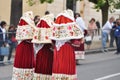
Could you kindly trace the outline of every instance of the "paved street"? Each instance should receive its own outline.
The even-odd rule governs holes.
[[[114,51],[106,53],[98,53],[90,54],[86,55],[86,59],[84,60],[80,60],[80,65],[77,65],[77,70],[78,80],[120,80],[120,63],[119,65],[120,61],[120,55],[115,55],[114,53],[116,52]],[[11,65],[7,63],[3,66],[0,66],[0,80],[11,80],[12,70],[12,65]]]
[[[113,51],[105,54],[104,53],[92,54],[86,56],[86,60],[80,62],[82,63],[79,65],[77,65],[77,69],[78,79],[81,80],[120,80],[120,71],[119,67],[120,69],[120,63],[119,65],[120,59],[120,55],[115,55],[114,52],[116,51]]]

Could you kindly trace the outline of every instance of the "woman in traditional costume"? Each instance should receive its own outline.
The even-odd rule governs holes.
[[[16,48],[15,58],[14,62],[13,73],[12,80],[32,80],[33,76],[34,60],[34,54],[33,43],[31,43],[32,37],[33,39],[34,27],[35,27],[33,19],[33,15],[31,11],[29,11],[25,13],[24,14],[20,19],[17,29],[16,34],[16,39],[17,39],[19,43]]]
[[[70,40],[72,39],[76,39],[84,37],[83,36],[83,34],[81,30],[76,24],[74,21],[73,12],[70,10],[66,10],[61,13],[59,14],[58,15],[55,21],[55,24],[53,24],[53,33],[52,37],[49,37],[54,41],[55,41],[54,53],[53,64],[52,80],[75,80],[77,79],[76,70],[76,65],[75,56],[74,49],[71,44]]]
[[[34,35],[32,42],[36,44],[38,46],[35,46],[36,56],[36,64],[34,72],[34,80],[52,80],[52,70],[53,58],[52,43],[52,42],[49,38],[50,34],[51,36],[51,30],[53,29],[51,29],[54,18],[52,14],[48,14],[48,15],[43,16],[40,20],[37,25],[37,29],[36,27]]]
[[[79,64],[79,60],[81,60],[85,59],[85,49],[84,42],[84,38],[87,34],[87,27],[86,27],[84,22],[82,18],[79,13],[76,13],[75,16],[75,20],[77,24],[79,27],[79,29],[80,27],[83,33],[84,33],[84,37],[80,39],[76,39],[72,40],[72,44],[75,50],[75,57],[77,62],[75,63]]]

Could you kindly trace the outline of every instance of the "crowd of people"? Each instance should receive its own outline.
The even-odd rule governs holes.
[[[114,16],[113,18],[112,16],[104,25],[102,28],[102,44],[103,52],[107,52],[108,51],[106,43],[107,43],[108,36],[110,35],[110,43],[109,47],[114,47],[113,41],[114,42],[115,41],[116,42],[117,52],[114,54],[120,54],[120,45],[119,47],[120,43],[120,39],[119,41],[120,33],[120,28],[119,30],[120,24],[120,19],[119,18],[115,20]]]
[[[6,27],[7,27],[7,23],[5,21],[1,21],[0,24],[0,47],[8,47],[9,49],[8,59],[7,59],[9,63],[12,56],[13,51],[16,47],[17,45],[17,40],[15,39],[16,33],[16,27],[14,25],[10,25],[8,29],[8,31]],[[4,53],[2,56],[0,53],[0,64],[5,64],[3,63],[4,57]]]

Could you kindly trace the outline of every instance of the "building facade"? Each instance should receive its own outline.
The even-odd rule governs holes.
[[[9,24],[10,20],[10,16],[11,4],[11,0],[1,0],[0,5],[0,21],[4,20],[5,21]]]
[[[55,16],[62,11],[66,9],[67,9],[68,0],[54,0],[54,2],[50,4],[46,3],[40,4],[39,0],[35,0],[36,2],[36,4],[32,6],[29,6],[27,2],[29,0],[23,0],[22,3],[22,13],[23,13],[27,11],[33,11],[34,15],[33,13],[34,17],[36,15],[40,15],[42,17],[44,15],[45,11],[49,11],[49,12],[54,14]],[[99,21],[102,22],[101,19],[102,21],[101,16],[101,11],[97,12],[95,11],[97,10],[93,9],[94,4],[92,3],[91,3],[87,0],[80,1],[78,0],[75,5],[76,8],[75,11],[76,12],[80,13],[84,20],[85,20],[86,26],[87,26],[90,19],[93,18],[94,18]],[[10,20],[11,4],[11,0],[1,0],[0,7],[0,12],[1,10],[0,15],[0,21],[3,20],[4,20],[9,24],[10,24]],[[117,14],[112,13],[114,14],[109,14],[110,16],[115,15]]]

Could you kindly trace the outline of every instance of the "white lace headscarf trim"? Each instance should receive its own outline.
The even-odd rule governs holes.
[[[55,44],[58,52],[60,49],[68,40],[56,40],[56,44]]]
[[[35,44],[33,45],[35,52],[36,55],[40,49],[41,50],[44,45],[45,44]]]

